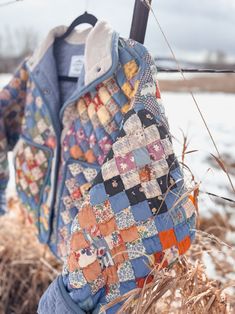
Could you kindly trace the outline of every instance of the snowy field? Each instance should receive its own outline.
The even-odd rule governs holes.
[[[197,152],[186,155],[185,163],[189,166],[198,182],[201,182],[201,191],[206,191],[227,197],[234,198],[229,191],[229,187],[228,180],[224,172],[220,169],[211,168],[211,165],[207,159],[211,154],[217,155],[210,139],[206,129],[191,97],[188,93],[172,93],[168,92],[162,94],[163,103],[165,107],[166,114],[168,118],[172,135],[175,137],[174,144],[176,154],[180,157],[181,155],[183,138],[181,129],[190,141],[187,151],[197,150]],[[210,93],[197,93],[195,96],[222,155],[224,153],[231,155],[231,159],[235,161],[235,139],[234,141],[235,127],[234,119],[235,113],[235,94]],[[215,202],[207,196],[201,193],[200,198],[200,210],[201,214],[208,216],[211,211],[218,211],[222,213],[224,208],[217,205],[215,207]],[[14,173],[11,165],[11,179],[9,185],[8,194],[14,193]],[[0,75],[0,88],[9,81],[10,75]],[[233,176],[234,185],[235,180]]]

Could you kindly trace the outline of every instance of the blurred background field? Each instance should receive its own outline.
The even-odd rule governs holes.
[[[159,73],[159,83],[162,94],[162,100],[168,117],[176,154],[192,171],[195,182],[200,183],[198,199],[198,231],[195,243],[185,259],[168,271],[160,272],[156,270],[154,283],[146,288],[138,298],[131,296],[123,313],[215,313],[235,313],[235,194],[232,190],[226,175],[212,154],[216,154],[205,127],[189,93],[192,90],[221,154],[223,162],[235,186],[235,74],[204,74],[186,73],[187,82],[183,81],[179,73]],[[37,303],[42,293],[61,270],[61,266],[49,252],[47,248],[39,244],[34,234],[34,228],[27,219],[24,209],[19,206],[15,192],[14,173],[11,161],[12,157],[9,153],[11,175],[8,190],[8,214],[0,218],[0,314],[27,314],[36,313]],[[170,40],[182,67],[189,68],[235,69],[235,42],[233,38],[235,30],[235,2],[226,0],[205,0],[203,4],[192,0],[153,0],[153,8]],[[26,0],[0,10],[0,89],[8,82],[12,74],[23,58],[31,54],[39,42],[52,27],[61,24],[70,24],[75,17],[84,11],[86,1],[80,1],[79,6],[74,0],[70,0],[66,15],[64,8],[65,1]],[[123,36],[128,37],[134,1],[121,0],[118,4],[114,1],[100,0],[99,3],[90,1],[88,9],[99,18],[108,20]],[[146,45],[154,57],[158,68],[176,68],[151,15],[146,36]],[[51,16],[51,11],[56,5],[58,13]],[[186,179],[191,177],[189,170],[185,170]],[[120,13],[124,19],[120,24]],[[43,26],[41,20],[43,14]]]

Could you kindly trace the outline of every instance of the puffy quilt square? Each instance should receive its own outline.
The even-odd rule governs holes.
[[[110,200],[105,200],[104,202],[93,206],[93,210],[97,221],[97,223],[105,223],[105,222],[110,220],[114,215],[113,211],[112,210],[111,205],[109,201]]]
[[[120,283],[114,283],[116,284],[109,285],[107,286],[106,293],[106,300],[108,303],[115,299],[116,299],[121,295],[120,292]]]
[[[144,221],[137,222],[137,228],[140,238],[142,238],[142,239],[151,237],[157,235],[158,232],[153,218],[149,218],[148,220]]]
[[[165,231],[160,231],[159,234],[159,238],[163,248],[163,250],[167,249],[175,245],[177,245],[177,240],[175,234],[174,229],[170,229]]]
[[[142,124],[140,119],[137,114],[132,114],[125,122],[123,126],[124,131],[125,129],[126,134],[130,134],[129,135],[136,131],[138,129],[142,128]]]
[[[106,283],[105,280],[105,279],[101,273],[95,280],[89,283],[91,288],[91,292],[92,294],[96,294],[100,289],[104,287]]]
[[[177,224],[181,223],[186,220],[185,213],[184,215],[184,210],[182,206],[178,206],[174,207],[171,211],[170,209],[169,212],[173,221],[174,225],[179,225]]]
[[[124,191],[109,197],[109,200],[111,204],[112,210],[115,212],[113,213],[117,213],[126,208],[130,206],[130,203],[128,198],[125,192]]]
[[[134,281],[126,281],[128,282],[124,282],[120,283],[120,289],[121,295],[123,295],[131,290],[135,289],[136,288],[137,288],[136,282]]]
[[[172,229],[174,226],[173,221],[169,212],[164,212],[166,213],[159,214],[154,217],[156,218],[154,218],[157,229],[159,232],[162,231]]]
[[[139,239],[133,242],[127,243],[126,244],[127,250],[129,258],[130,259],[134,259],[142,256],[146,254],[146,252],[145,248],[141,239]]]
[[[90,201],[92,205],[100,204],[101,203],[105,201],[108,197],[103,184],[98,184],[94,186],[90,189]]]
[[[136,166],[133,154],[132,152],[131,152],[127,154],[121,157],[122,156],[116,156],[115,159],[117,167],[120,173],[120,174],[125,173],[131,170],[136,169]]]
[[[105,181],[111,179],[113,177],[117,176],[119,173],[116,163],[114,158],[111,159],[107,161],[102,165],[101,170],[103,178]]]
[[[147,257],[145,256],[143,256],[136,259],[131,260],[131,264],[133,268],[134,272],[136,278],[140,278],[145,277],[148,275],[151,270],[149,263],[149,261]]]
[[[140,179],[138,171],[135,169],[123,174],[121,174],[121,176],[125,189],[129,189],[136,185],[140,184]]]
[[[114,154],[116,157],[119,156],[124,156],[130,152],[130,147],[129,143],[128,136],[123,136],[125,137],[119,138],[115,141],[117,142],[114,142],[112,147],[113,149]]]
[[[145,134],[143,128],[139,129],[137,129],[130,135],[129,136],[129,142],[131,150],[137,149],[141,147],[145,146]]]
[[[121,192],[125,189],[121,178],[120,176],[116,176],[106,181],[104,181],[104,185],[106,192],[109,196],[112,196],[117,194]]]
[[[164,197],[160,195],[160,196],[152,198],[149,198],[148,201],[150,208],[153,214],[154,215],[161,214],[167,211],[168,209],[165,202],[164,201]]]
[[[139,203],[135,205],[132,205],[131,208],[132,213],[136,221],[141,221],[146,220],[151,217],[152,217],[152,213],[149,206],[148,202],[146,200],[144,201]]]
[[[150,163],[151,161],[149,153],[146,147],[140,147],[142,148],[135,149],[133,152],[134,157],[137,167],[142,167]]]
[[[164,159],[162,159],[158,161],[153,161],[150,166],[151,170],[151,179],[156,179],[166,175],[168,175],[169,171],[169,167],[167,161]]]
[[[106,236],[104,238],[110,250],[114,249],[113,248],[118,246],[122,244],[123,242],[123,240],[121,236],[119,231],[117,230]]]
[[[148,238],[144,239],[142,239],[143,244],[147,253],[148,254],[150,255],[155,253],[158,252],[162,252],[163,248],[158,235]]]
[[[186,222],[184,223],[179,224],[174,227],[175,234],[178,242],[182,241],[185,237],[189,235],[189,228]]]
[[[164,139],[163,138],[161,142],[165,153],[166,155],[170,155],[174,153],[173,148],[173,146],[169,138],[170,137],[168,137]]]
[[[171,189],[173,190],[168,190],[166,195],[165,198],[165,202],[169,210],[173,210],[175,204],[178,200],[180,196],[180,191],[179,193],[178,189]]]
[[[191,200],[189,198],[182,206],[185,211],[186,217],[187,218],[189,218],[195,214],[195,207]]]
[[[153,198],[158,196],[162,195],[162,192],[160,187],[157,181],[158,180],[153,180],[146,182],[142,182],[141,185],[143,189],[143,193],[144,192],[147,199]]]
[[[152,143],[147,145],[147,148],[149,153],[152,160],[157,161],[163,159],[165,156],[162,144],[161,145],[161,140],[157,140]]]
[[[146,197],[143,191],[143,189],[141,185],[140,184],[136,186],[135,186],[132,188],[126,190],[126,193],[128,198],[131,205],[134,205],[142,201],[146,200]]]
[[[135,220],[133,215],[130,209],[131,208],[128,208],[124,209],[120,212],[116,214],[115,215],[116,221],[118,228],[122,230],[122,229],[126,229],[134,225],[135,225]]]
[[[78,289],[83,287],[83,286],[87,284],[87,282],[84,276],[82,271],[80,270],[75,270],[74,272],[70,272],[69,275],[69,282],[72,288]]]
[[[146,140],[146,142],[145,142],[147,145],[152,143],[157,140],[160,140],[160,135],[157,127],[154,123],[154,125],[149,126],[144,129],[145,136]]]
[[[133,280],[135,279],[135,276],[134,271],[132,267],[132,265],[130,261],[125,261],[125,262],[118,265],[118,269],[117,270],[119,281],[122,282]]]
[[[151,180],[151,169],[149,165],[147,165],[143,167],[138,170],[139,174],[140,182],[146,182]]]

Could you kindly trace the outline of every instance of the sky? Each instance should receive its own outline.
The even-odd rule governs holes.
[[[170,43],[178,58],[183,59],[195,60],[206,57],[207,51],[224,51],[227,55],[235,57],[235,42],[234,38],[235,30],[235,0],[152,0],[153,9]],[[79,15],[85,11],[85,9],[97,16],[98,19],[107,20],[115,30],[125,37],[129,36],[132,14],[134,6],[134,0],[28,0],[24,0],[5,7],[0,7],[0,35],[5,34],[0,43],[2,45],[7,45],[6,33],[18,33],[23,30],[32,30],[40,40],[44,37],[51,28],[61,24],[68,25]],[[155,57],[170,56],[169,50],[151,12],[150,14],[145,43],[145,45]],[[0,5],[6,1],[8,0],[0,0]]]

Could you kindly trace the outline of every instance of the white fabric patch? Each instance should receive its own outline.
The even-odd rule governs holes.
[[[78,77],[82,69],[82,67],[84,63],[84,55],[80,55],[76,56],[77,55],[73,56],[72,55],[71,62],[68,76],[71,77]]]

